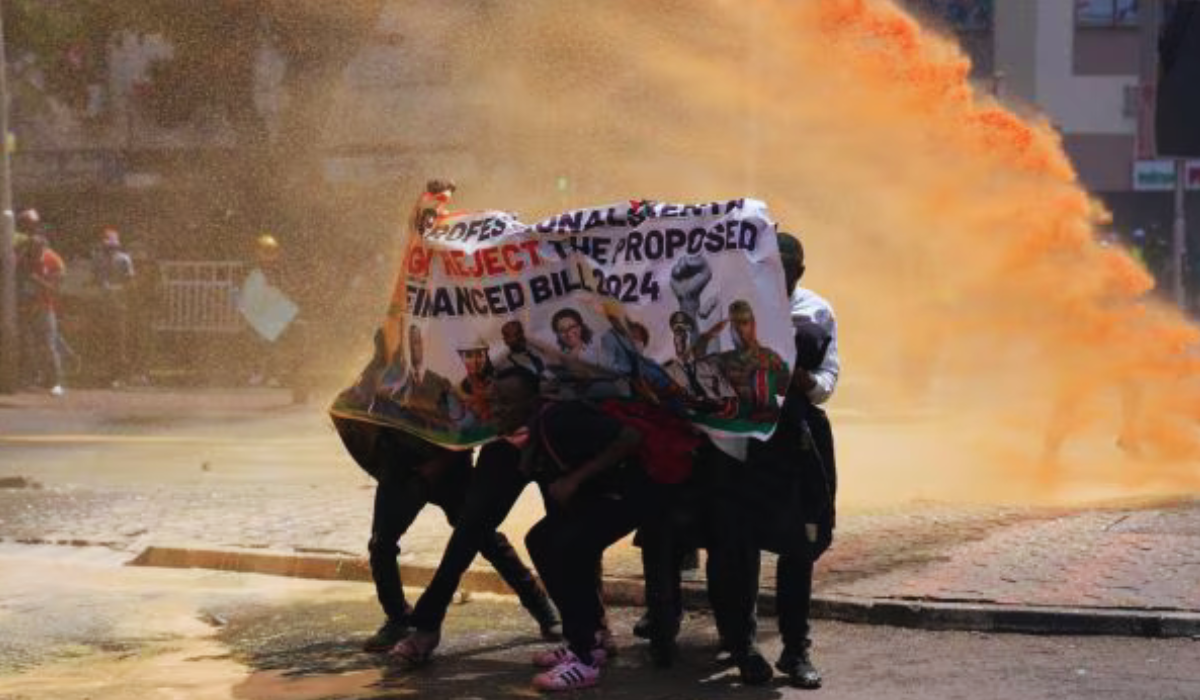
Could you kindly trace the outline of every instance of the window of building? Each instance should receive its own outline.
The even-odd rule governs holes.
[[[929,15],[938,18],[955,30],[989,30],[993,24],[993,10],[994,0],[912,0],[909,4],[919,8]]]
[[[1083,27],[1125,27],[1136,26],[1138,22],[1138,0],[1076,0],[1076,23]]]

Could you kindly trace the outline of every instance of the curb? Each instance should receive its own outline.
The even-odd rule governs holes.
[[[935,630],[949,630],[1048,635],[1093,635],[1168,638],[1190,637],[1200,639],[1200,613],[1180,611],[1065,607],[1016,606],[986,603],[966,603],[939,601],[909,601],[897,599],[862,599],[834,596],[814,596],[812,617],[853,623]]]
[[[1159,638],[1200,637],[1200,613],[1179,611],[1018,606],[983,603],[968,603],[927,600],[872,599],[816,595],[812,602],[812,618],[845,622],[929,630],[947,630],[1050,635],[1102,635]],[[229,549],[200,549],[150,546],[125,565],[172,568],[195,568],[323,580],[371,582],[368,560],[360,557],[252,551]],[[642,580],[609,577],[603,580],[605,602],[619,606],[643,606],[645,601]],[[493,570],[467,570],[459,587],[462,591],[511,594],[511,590]],[[407,586],[422,587],[428,584],[436,570],[431,566],[400,564],[401,576]],[[686,582],[683,587],[684,605],[691,609],[708,607],[707,590],[702,583]],[[776,592],[764,589],[758,600],[762,613],[774,614]]]

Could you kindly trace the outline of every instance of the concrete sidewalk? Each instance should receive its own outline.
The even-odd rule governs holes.
[[[108,546],[150,565],[197,566],[321,578],[369,579],[363,559],[370,520],[373,483],[347,459],[319,407],[292,407],[286,390],[188,392],[147,390],[135,392],[74,392],[65,402],[31,394],[0,398],[0,485],[7,476],[15,488],[0,488],[0,541]],[[833,548],[818,565],[816,614],[839,619],[933,628],[1173,636],[1200,635],[1200,499],[1188,498],[1166,502],[1111,504],[1081,508],[1042,508],[921,503],[843,514]],[[401,561],[408,582],[419,585],[436,565],[449,530],[438,510],[427,508],[403,540]],[[612,599],[636,604],[641,596],[639,552],[623,542],[610,550],[605,561],[606,583]],[[527,490],[503,529],[516,544],[542,513],[535,489]],[[497,577],[480,561],[465,585],[478,590],[502,590]],[[764,608],[773,602],[773,559],[764,560]],[[689,581],[689,598],[703,602],[703,578]]]

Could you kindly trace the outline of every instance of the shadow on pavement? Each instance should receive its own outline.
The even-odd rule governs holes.
[[[303,700],[399,698],[480,698],[539,697],[530,682],[536,671],[529,662],[531,654],[546,644],[531,633],[532,623],[518,605],[503,600],[478,600],[451,608],[439,653],[430,665],[418,668],[388,661],[387,656],[362,653],[358,646],[378,622],[377,607],[372,603],[337,603],[223,611],[221,615],[229,620],[218,639],[232,648],[233,657],[250,668],[250,675],[234,689],[234,697],[250,700]],[[609,611],[622,646],[620,655],[606,667],[599,687],[586,692],[592,696],[633,699],[726,697],[738,684],[736,674],[712,663],[715,640],[708,624],[689,624],[676,665],[669,669],[657,669],[645,657],[640,643],[628,633],[639,610],[621,609]],[[739,700],[773,700],[782,696],[779,687],[737,688]]]

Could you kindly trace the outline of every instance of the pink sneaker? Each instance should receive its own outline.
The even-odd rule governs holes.
[[[535,653],[531,660],[535,667],[551,669],[570,660],[578,661],[577,656],[565,645]],[[603,665],[607,660],[607,652],[601,647],[597,647],[591,650],[593,664],[598,667]]]
[[[598,684],[600,673],[598,665],[588,665],[579,661],[572,652],[567,651],[568,659],[549,670],[534,676],[533,683],[536,688],[547,691],[558,691],[582,689],[594,686]]]

